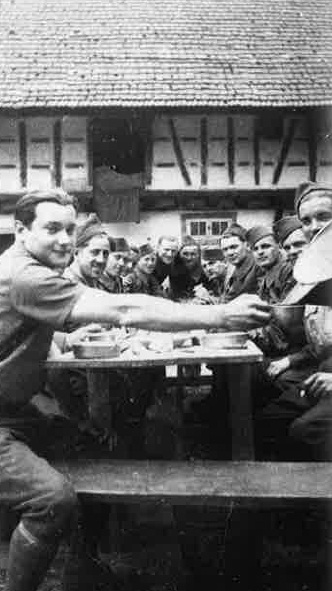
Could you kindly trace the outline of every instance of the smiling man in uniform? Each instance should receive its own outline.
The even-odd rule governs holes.
[[[74,253],[77,221],[75,199],[60,190],[29,192],[18,201],[15,213],[16,237],[15,244],[0,256],[0,501],[18,513],[19,521],[11,537],[7,572],[6,591],[35,591],[43,579],[61,540],[77,510],[77,499],[71,484],[44,459],[40,447],[44,442],[30,415],[29,404],[33,396],[43,388],[44,375],[42,364],[47,357],[55,330],[62,330],[68,321],[75,323],[104,322],[119,326],[130,326],[158,330],[185,330],[191,328],[223,328],[227,330],[247,329],[268,322],[270,315],[270,307],[254,296],[241,297],[230,304],[210,307],[181,305],[161,299],[139,294],[129,295],[107,293],[81,284],[64,276],[63,272],[70,262]]]

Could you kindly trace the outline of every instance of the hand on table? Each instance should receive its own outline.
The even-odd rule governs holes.
[[[260,299],[257,295],[248,294],[244,294],[239,296],[224,306],[227,310],[226,322],[228,330],[235,331],[244,331],[265,325],[270,321],[271,315],[271,306]]]
[[[289,357],[285,357],[271,362],[266,369],[266,372],[269,378],[273,380],[277,378],[280,374],[284,373],[290,366]]]
[[[326,372],[316,372],[308,378],[302,384],[303,388],[302,390],[303,394],[310,396],[317,399],[324,396],[328,396],[332,395],[332,373]]]

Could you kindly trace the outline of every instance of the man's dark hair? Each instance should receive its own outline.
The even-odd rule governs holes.
[[[70,195],[61,189],[50,189],[48,190],[38,190],[30,191],[20,198],[16,204],[14,215],[15,220],[21,221],[23,225],[29,228],[36,217],[36,208],[39,203],[47,202],[54,203],[65,206],[70,205],[74,207],[77,212],[78,204],[77,200],[74,196]]]

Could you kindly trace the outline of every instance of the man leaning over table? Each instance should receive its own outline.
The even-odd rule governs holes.
[[[29,417],[29,401],[42,388],[44,374],[41,364],[47,357],[54,330],[63,330],[67,321],[77,323],[104,322],[120,326],[137,327],[150,330],[184,330],[194,328],[222,328],[228,330],[245,330],[268,322],[271,309],[256,296],[243,296],[226,305],[209,307],[177,304],[161,299],[139,294],[110,294],[80,284],[63,276],[64,269],[71,261],[75,245],[77,213],[74,198],[60,190],[29,192],[18,201],[15,213],[16,239],[14,245],[0,256],[0,408],[1,413],[0,442],[0,502],[19,513],[20,520],[11,537],[7,572],[6,591],[34,591],[42,581],[58,547],[59,542],[77,512],[78,506],[76,495],[70,483],[44,460],[34,448],[35,439],[42,440]]]

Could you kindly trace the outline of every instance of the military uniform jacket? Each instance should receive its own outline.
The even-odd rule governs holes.
[[[126,276],[124,282],[124,293],[141,293],[149,295],[163,297],[163,291],[156,278],[152,275],[146,275],[142,273],[137,269],[134,269],[134,271]]]
[[[119,276],[112,276],[105,272],[100,279],[100,282],[104,290],[105,290],[110,293],[116,294],[125,292],[124,291],[122,278]]]
[[[260,281],[259,292],[261,299],[271,304],[273,304],[281,302],[296,283],[293,276],[293,269],[291,265],[285,261],[279,260],[265,273]]]
[[[257,293],[258,289],[258,282],[259,270],[252,254],[248,252],[248,253],[240,265],[235,268],[228,281],[224,283],[224,286],[222,296],[223,301],[227,302],[235,298],[244,293]]]

